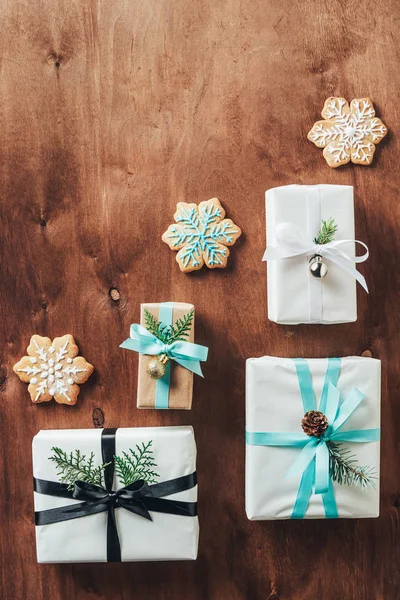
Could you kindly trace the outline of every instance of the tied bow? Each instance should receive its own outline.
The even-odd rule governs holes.
[[[41,511],[35,513],[35,522],[37,526],[47,525],[76,519],[103,512],[107,512],[107,561],[112,562],[121,562],[121,551],[115,514],[115,509],[122,508],[148,520],[153,520],[149,511],[188,517],[197,516],[197,503],[177,500],[163,497],[193,488],[197,483],[196,473],[192,473],[178,478],[149,486],[145,481],[139,480],[117,491],[108,490],[107,481],[105,487],[100,486],[79,480],[75,482],[72,492],[68,490],[68,485],[34,478],[34,488],[36,493],[65,498],[71,498],[82,501],[78,504],[54,508]]]
[[[101,486],[78,480],[74,483],[74,488],[72,492],[72,497],[77,500],[88,502],[93,506],[104,505],[110,510],[114,511],[115,508],[121,507],[146,519],[153,520],[145,505],[144,500],[149,492],[149,485],[143,480],[138,480],[127,486],[114,492],[109,492]]]
[[[330,424],[324,434],[319,437],[311,437],[305,434],[294,434],[295,440],[287,445],[302,446],[302,450],[288,471],[286,477],[304,475],[311,464],[312,477],[315,494],[324,494],[328,492],[331,482],[329,469],[330,465],[330,458],[327,441],[340,442],[371,442],[379,439],[379,429],[373,429],[340,431],[342,427],[363,400],[364,396],[357,388],[353,389],[341,405],[339,407],[340,393],[336,386],[329,382],[325,413]],[[309,491],[311,496],[311,488]]]
[[[207,361],[208,348],[198,344],[182,341],[176,341],[170,344],[166,344],[161,341],[153,334],[140,325],[136,324],[132,324],[130,330],[130,337],[121,344],[120,347],[138,352],[144,354],[153,356],[164,354],[185,368],[198,375],[203,376],[199,361]]]
[[[299,227],[288,222],[284,222],[277,225],[276,230],[276,245],[267,247],[263,257],[263,261],[276,260],[298,256],[317,255],[324,257],[337,265],[359,282],[362,287],[368,292],[368,287],[364,276],[355,269],[354,263],[360,263],[366,261],[369,255],[369,251],[366,244],[358,240],[340,240],[328,242],[327,244],[317,244],[307,238]],[[359,244],[364,247],[366,251],[363,255],[359,256],[350,255],[343,251],[340,247],[348,243]]]

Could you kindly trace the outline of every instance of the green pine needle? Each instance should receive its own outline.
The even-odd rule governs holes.
[[[136,450],[129,449],[129,452],[122,452],[122,456],[114,456],[115,466],[115,473],[125,487],[138,480],[143,480],[149,483],[157,483],[158,473],[153,470],[157,467],[153,457],[153,451],[151,450],[152,440],[146,444],[142,442],[141,446],[136,445]]]
[[[103,485],[103,471],[110,463],[103,464],[96,467],[94,465],[94,453],[92,452],[88,458],[78,450],[75,450],[69,454],[58,447],[52,447],[51,450],[55,453],[48,459],[56,463],[57,467],[57,475],[62,483],[68,484],[68,490],[72,492],[75,482],[79,480],[101,486]]]
[[[144,309],[144,314],[145,326],[148,331],[154,335],[161,341],[166,344],[170,344],[176,341],[185,341],[188,336],[189,336],[194,317],[194,309],[182,317],[177,319],[174,326],[166,325],[159,321],[146,309]]]
[[[358,466],[355,456],[350,453],[352,451],[340,444],[330,441],[326,441],[330,457],[330,473],[331,479],[341,485],[353,486],[365,489],[372,487],[375,488],[376,474],[375,470],[371,467],[367,466]]]
[[[338,225],[335,222],[335,218],[331,218],[328,220],[322,220],[322,224],[320,229],[317,235],[314,239],[314,243],[319,245],[323,245],[332,242],[338,229]]]
[[[104,486],[104,470],[111,462],[94,467],[94,463],[95,455],[93,451],[88,458],[78,450],[68,453],[57,447],[53,447],[51,450],[55,453],[48,459],[56,463],[57,467],[57,474],[61,483],[67,484],[69,492],[73,490],[75,482],[79,480],[100,486]],[[151,447],[153,442],[151,440],[146,444],[142,442],[141,446],[136,445],[136,451],[130,448],[128,452],[122,452],[122,456],[114,456],[115,468],[115,473],[123,485],[126,486],[140,479],[150,483],[157,483],[157,479],[161,476],[154,470],[157,466],[154,460]]]

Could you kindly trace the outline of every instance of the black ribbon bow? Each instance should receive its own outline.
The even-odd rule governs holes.
[[[117,491],[112,490],[114,475],[114,464],[116,429],[102,429],[101,443],[103,463],[110,463],[105,469],[104,473],[105,487],[96,485],[82,481],[76,481],[72,491],[68,490],[68,485],[56,482],[34,478],[34,488],[35,492],[52,496],[82,500],[79,505],[73,505],[35,512],[35,522],[37,526],[51,524],[78,518],[107,511],[107,562],[121,562],[121,552],[115,516],[115,508],[123,508],[141,517],[153,521],[149,511],[192,517],[197,516],[197,502],[188,502],[166,499],[162,497],[193,488],[197,485],[196,472],[181,477],[156,484],[148,485],[144,480],[139,480]]]

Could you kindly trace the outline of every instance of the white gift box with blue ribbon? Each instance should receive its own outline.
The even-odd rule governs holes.
[[[266,190],[267,247],[263,260],[267,261],[268,307],[268,318],[272,321],[283,324],[316,323],[331,324],[357,321],[357,282],[368,292],[367,284],[362,274],[356,270],[356,263],[364,262],[368,257],[368,249],[366,245],[355,238],[353,187],[342,185],[288,185]],[[333,242],[319,246],[313,241],[321,227],[322,220],[328,220],[333,218],[338,228]],[[317,254],[321,255],[328,268],[328,274],[322,279],[315,279],[310,275],[309,260]],[[359,256],[355,256],[357,246]]]
[[[246,513],[250,520],[321,518],[358,518],[379,516],[379,493],[381,364],[379,360],[361,357],[326,359],[292,359],[267,357],[247,359],[246,370]],[[328,440],[339,443],[352,454],[360,466],[368,465],[373,473],[373,484],[365,488],[340,484],[331,479],[329,467]],[[328,417],[328,428],[321,438],[305,435],[301,423],[304,414],[310,410],[319,410]]]

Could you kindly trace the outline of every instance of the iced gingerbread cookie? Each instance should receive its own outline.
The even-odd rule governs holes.
[[[182,272],[189,272],[201,269],[205,263],[209,269],[225,268],[230,251],[227,246],[232,246],[241,234],[241,230],[229,219],[225,219],[225,211],[216,197],[198,204],[179,202],[174,217],[176,224],[172,224],[162,236],[162,240],[173,250],[178,251],[176,259]]]
[[[387,128],[379,118],[375,117],[375,111],[370,98],[353,99],[350,104],[342,97],[331,97],[326,100],[321,114],[324,120],[317,121],[308,134],[308,139],[320,148],[324,148],[323,154],[329,166],[335,168],[350,162],[363,165],[371,164],[375,151],[375,145],[379,143],[387,133]]]
[[[78,394],[80,390],[79,385],[85,382],[94,371],[94,367],[83,358],[78,355],[79,350],[72,335],[67,334],[52,341],[48,338],[37,335],[32,335],[27,351],[28,356],[24,356],[13,368],[14,373],[25,383],[29,383],[28,389],[33,403],[49,402],[53,397],[57,403],[72,405],[76,404]]]

